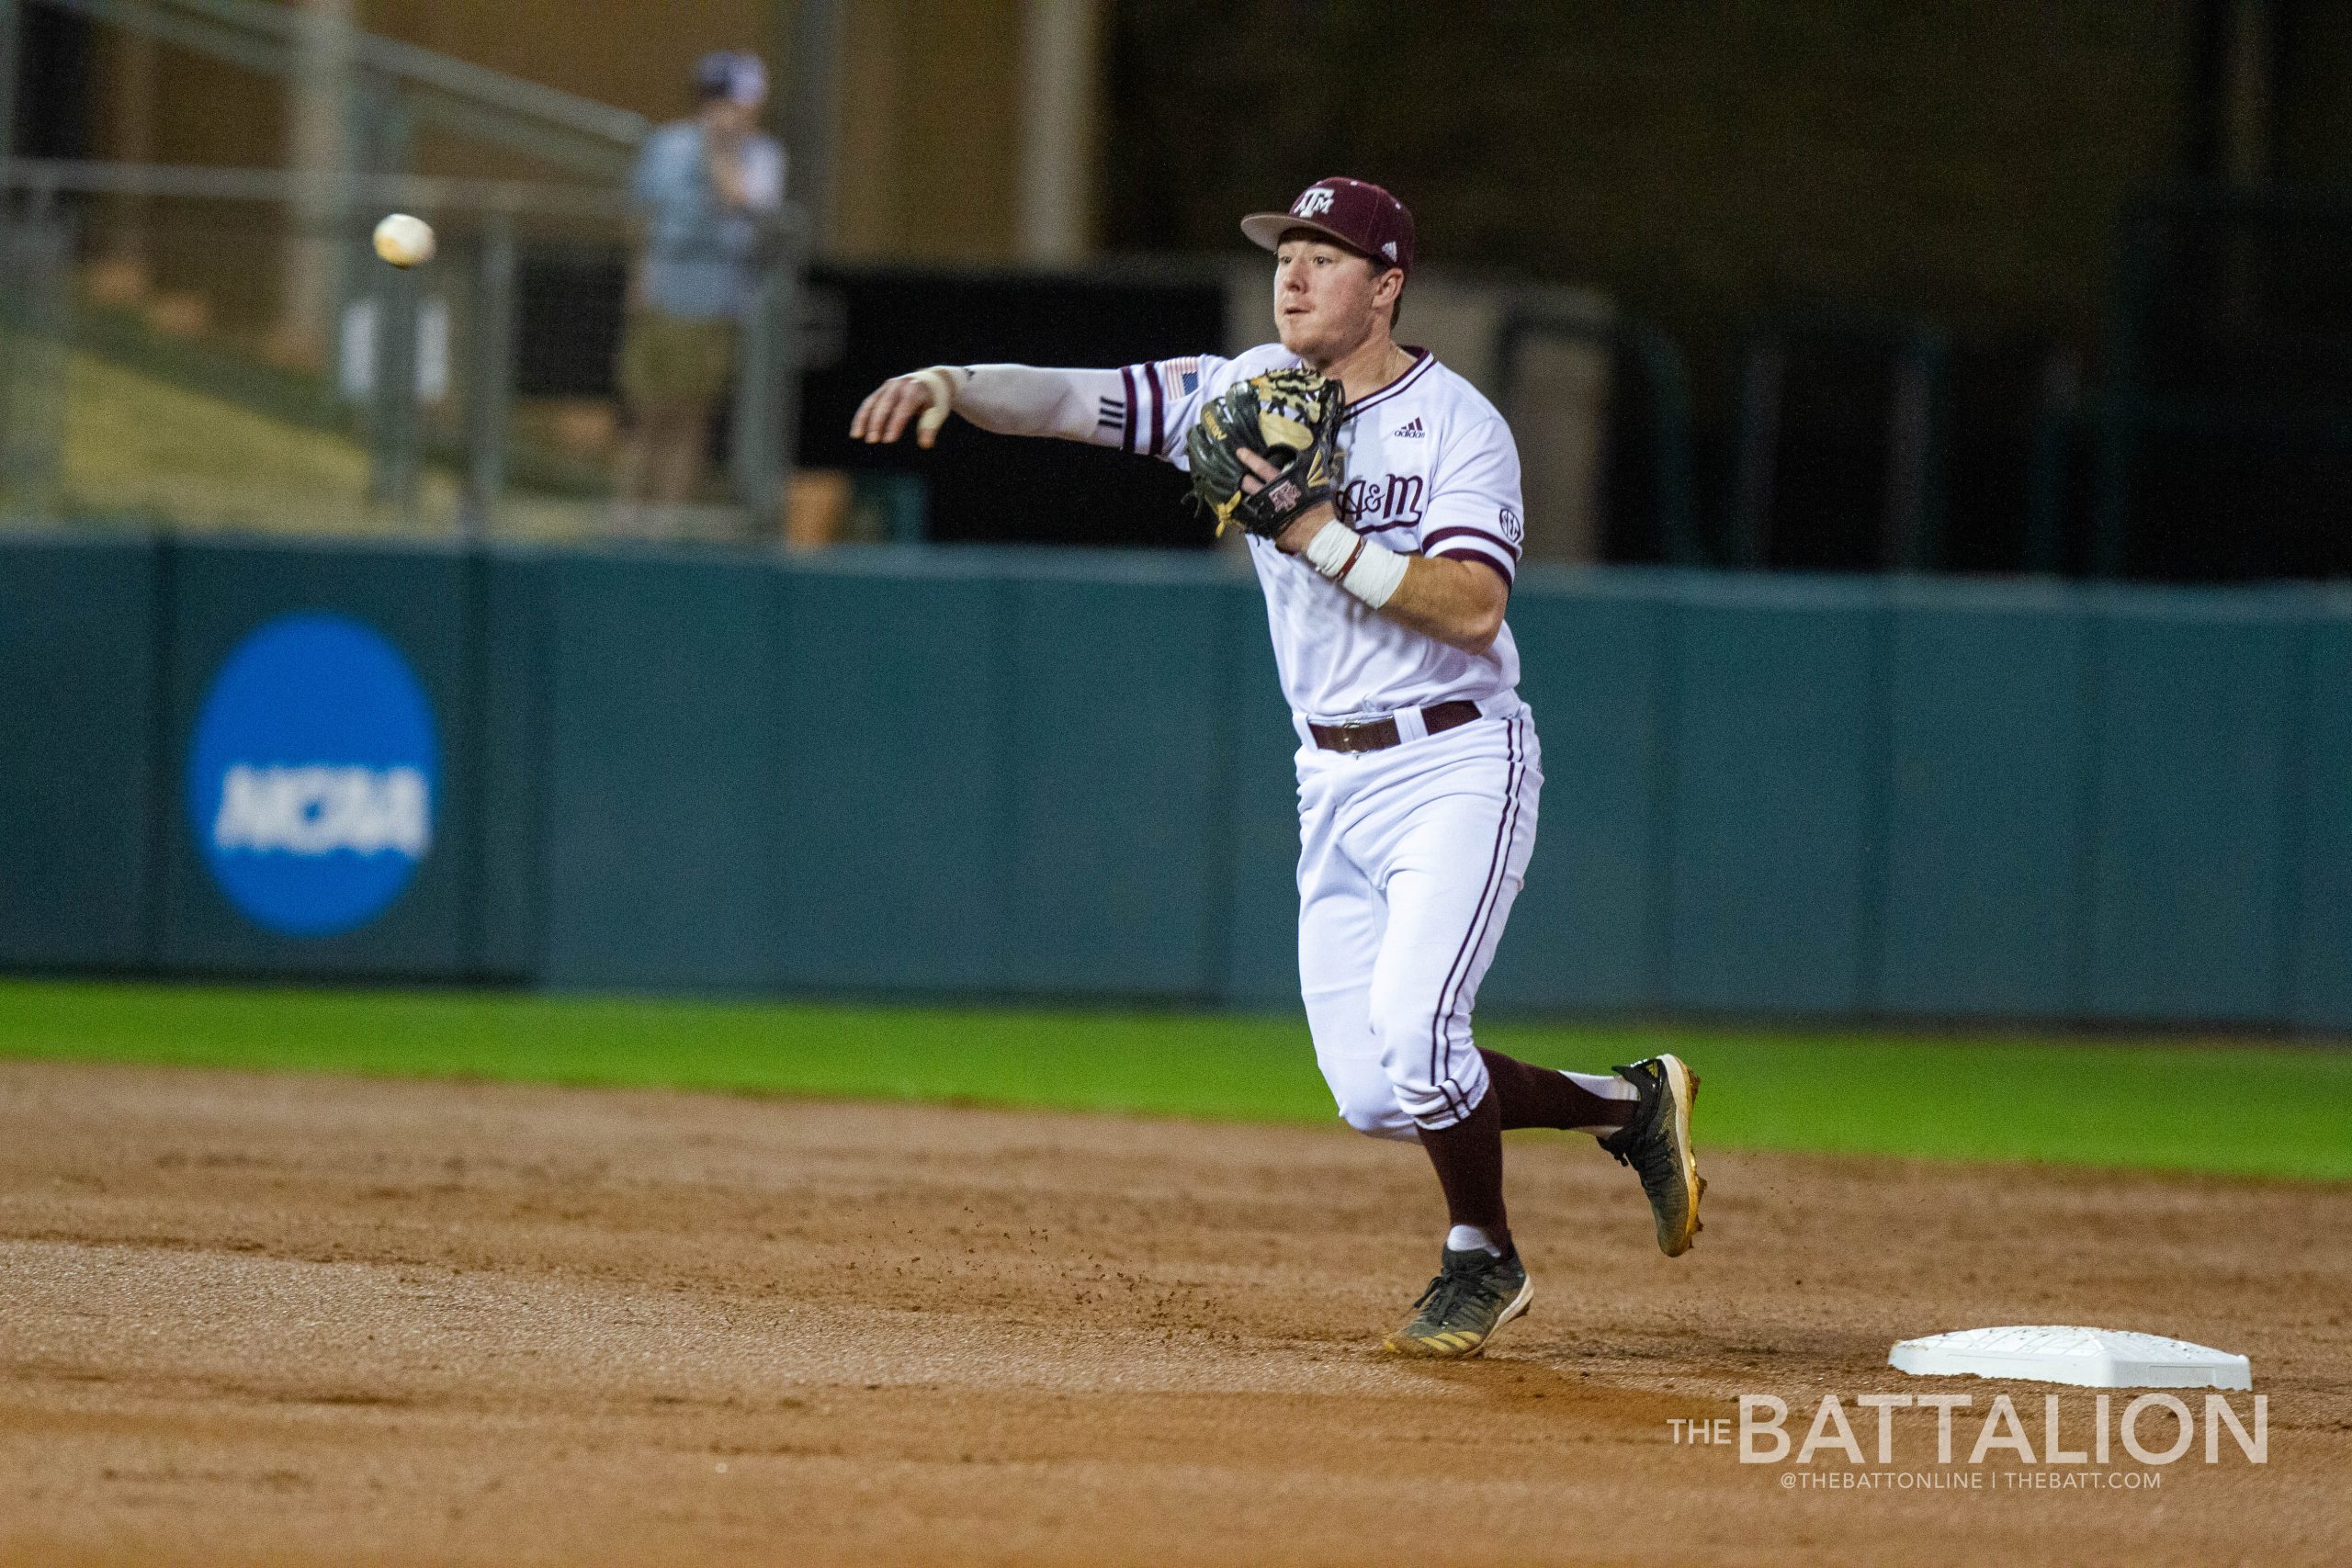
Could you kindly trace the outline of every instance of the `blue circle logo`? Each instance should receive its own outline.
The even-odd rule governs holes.
[[[408,885],[432,846],[439,757],[430,705],[408,664],[386,638],[356,620],[333,614],[298,613],[273,619],[244,638],[224,664],[197,716],[186,795],[194,835],[220,887],[236,908],[266,930],[288,936],[323,936],[348,931],[380,914]]]

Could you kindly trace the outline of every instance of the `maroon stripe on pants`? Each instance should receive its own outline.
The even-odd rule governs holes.
[[[1429,1078],[1442,1087],[1438,1072],[1444,1027],[1453,1009],[1453,996],[1459,981],[1467,979],[1467,965],[1488,926],[1507,869],[1509,847],[1513,840],[1520,803],[1518,793],[1523,761],[1519,741],[1519,716],[1507,722],[1507,801],[1498,820],[1496,840],[1485,886],[1469,929],[1450,966],[1432,1021]],[[1466,1115],[1471,1108],[1456,1107],[1458,1115]],[[1451,1105],[1456,1097],[1447,1095]]]

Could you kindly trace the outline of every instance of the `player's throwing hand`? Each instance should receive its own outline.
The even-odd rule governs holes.
[[[889,444],[900,439],[910,419],[916,423],[918,446],[928,449],[934,445],[938,431],[953,410],[958,382],[969,379],[969,372],[962,367],[940,366],[889,379],[865,398],[852,419],[851,438],[872,444]]]

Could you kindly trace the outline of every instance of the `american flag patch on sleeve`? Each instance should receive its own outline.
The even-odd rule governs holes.
[[[1200,359],[1196,356],[1160,361],[1159,367],[1163,385],[1171,398],[1186,397],[1197,390],[1200,383]]]

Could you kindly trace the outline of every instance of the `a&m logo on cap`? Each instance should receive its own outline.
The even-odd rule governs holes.
[[[1292,210],[1294,216],[1313,218],[1331,209],[1334,203],[1334,193],[1327,186],[1318,186],[1310,188],[1301,195]]]

